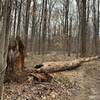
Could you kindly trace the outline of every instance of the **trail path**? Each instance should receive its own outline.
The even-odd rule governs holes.
[[[77,82],[77,83],[79,86],[79,88],[77,88],[73,91],[74,93],[74,95],[72,99],[70,100],[100,100],[100,61],[98,60],[99,61],[95,61],[87,63],[82,66],[78,69],[76,70],[80,73],[79,77],[76,78]],[[76,92],[76,96],[75,94]],[[75,79],[74,80],[75,82]]]

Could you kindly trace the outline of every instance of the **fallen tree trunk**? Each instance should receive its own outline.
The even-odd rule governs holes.
[[[82,58],[71,61],[67,61],[53,62],[46,62],[42,64],[36,65],[34,69],[26,69],[27,72],[28,70],[28,76],[32,77],[32,80],[30,81],[34,81],[35,83],[35,81],[40,82],[47,81],[51,81],[52,77],[50,74],[58,72],[66,71],[67,70],[71,70],[79,67],[86,62],[87,62],[99,59],[99,57],[97,56],[95,57]]]
[[[84,64],[83,63],[95,60],[99,59],[99,57],[98,56],[94,57],[82,58],[71,61],[67,61],[53,62],[48,62],[41,64],[43,66],[41,67],[37,69],[36,68],[36,73],[45,73],[43,72],[48,73],[53,73],[62,71],[71,70],[76,68],[80,66],[82,65],[80,64]]]
[[[63,71],[74,69],[80,66],[81,63],[77,60],[78,61],[66,62],[56,62],[52,63],[52,62],[48,64],[46,64],[44,63],[43,67],[38,69],[37,70],[38,73],[45,73],[43,72],[49,73],[53,73]]]

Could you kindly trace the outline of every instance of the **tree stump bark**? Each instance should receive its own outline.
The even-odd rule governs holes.
[[[7,62],[7,66],[5,74],[5,83],[7,80],[7,82],[19,80],[20,77],[24,70],[24,45],[19,36],[15,36],[17,37],[15,39],[11,39],[9,45],[8,49]]]

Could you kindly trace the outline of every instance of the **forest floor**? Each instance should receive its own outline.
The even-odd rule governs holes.
[[[67,71],[58,73],[52,74],[53,78],[51,82],[47,82],[29,83],[25,83],[21,84],[17,83],[13,83],[5,84],[4,100],[100,100],[100,60],[98,60],[94,61],[88,62],[84,64],[80,67],[76,69],[71,71]],[[34,64],[37,64],[42,62],[41,57],[29,56],[26,59],[26,63],[25,65],[29,67],[33,67]],[[47,55],[47,56],[49,60],[44,60],[47,61],[55,61],[70,60],[75,59],[75,57],[71,58],[66,57],[62,58],[63,57],[62,55],[58,56],[53,55],[51,58],[50,55]]]

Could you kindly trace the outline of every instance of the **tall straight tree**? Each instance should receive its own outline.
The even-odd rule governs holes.
[[[0,21],[2,17],[2,0],[0,0]]]
[[[33,44],[35,36],[36,30],[36,0],[33,0],[33,4],[32,13],[32,22],[31,35],[31,39],[30,43],[31,41],[31,47],[30,45],[31,49],[30,47],[31,51],[33,51]]]
[[[51,30],[51,20],[53,9],[57,1],[58,0],[48,0],[48,6],[49,4],[48,11],[48,46],[47,50],[50,51],[51,45],[51,35],[52,37]]]
[[[80,40],[80,56],[82,57],[86,56],[86,0],[76,0],[78,8],[79,16],[79,26],[80,30],[79,28],[80,34],[79,36]]]
[[[99,38],[99,1],[98,1],[98,13],[97,13],[97,10],[96,10],[96,1],[95,0],[93,0],[93,26],[94,26],[94,37],[93,36],[94,48],[95,50],[94,50],[95,55],[97,55],[98,52],[98,38]],[[96,13],[97,13],[97,14]],[[98,14],[98,15],[97,14]],[[96,15],[97,15],[97,16]]]
[[[72,55],[71,54],[71,40],[72,28],[72,15],[70,18],[70,24],[68,36],[68,56]]]
[[[44,0],[44,6],[43,17],[43,21],[42,34],[42,53],[44,56],[45,51],[45,47],[46,39],[47,27],[47,0]]]
[[[79,33],[80,47],[80,56],[82,57],[86,56],[86,0],[76,0],[78,8],[79,18],[79,32],[80,34]]]
[[[82,57],[86,56],[86,4],[87,0],[76,0],[78,8],[79,18],[79,26],[80,30],[79,28],[80,36],[79,34],[80,42],[80,56]]]
[[[81,52],[80,50],[81,57],[87,56],[86,55],[86,1],[88,0],[82,0],[82,11],[81,24],[81,42],[80,40],[81,44]]]
[[[14,37],[16,33],[15,34],[16,30],[16,24],[17,12],[17,0],[15,0],[15,4],[14,8],[15,6],[14,13],[14,23],[13,32]]]
[[[1,34],[2,38],[0,40],[1,43],[0,48],[0,100],[3,100],[3,87],[4,89],[3,84],[4,77],[6,66],[6,59],[7,55],[8,43],[9,34],[9,30],[10,26],[9,28],[10,24],[11,12],[11,8],[12,4],[10,3],[13,1],[9,0],[5,0],[4,5],[4,12],[3,19],[3,23],[2,34],[1,32],[2,36]]]
[[[100,17],[99,19],[100,15],[99,11],[100,9],[100,3],[99,5],[100,1],[98,0],[98,8],[97,21],[97,49],[96,54],[100,53],[99,52],[99,48],[98,48],[100,44],[99,43],[99,25]]]
[[[64,29],[65,38],[64,41],[64,45],[65,51],[63,52],[66,52],[68,44],[68,21],[69,8],[69,0],[66,0],[65,5],[65,20],[64,24],[65,22]],[[67,47],[66,45],[67,44]],[[66,43],[66,42],[67,42],[67,43]]]
[[[100,15],[99,17],[100,13],[99,11],[100,9],[100,1],[98,0],[98,17],[97,15],[98,19],[98,30],[97,28],[98,32],[98,36],[99,34],[99,25],[100,17],[99,19]]]
[[[25,33],[25,49],[27,49],[28,41],[28,34],[29,26],[29,22],[30,10],[31,0],[27,0],[26,3],[26,10],[25,21],[25,25],[24,29]]]
[[[17,32],[16,32],[19,36],[20,34],[20,29],[21,17],[22,5],[22,0],[20,2],[18,14],[18,19],[17,28]]]
[[[44,12],[44,0],[42,0],[42,9],[40,19],[39,27],[38,38],[39,42],[38,47],[38,51],[39,49],[38,54],[42,53],[41,52],[41,39],[42,27],[43,18]]]
[[[89,22],[89,18],[90,12],[90,0],[86,1],[88,2],[87,5],[87,22]]]

